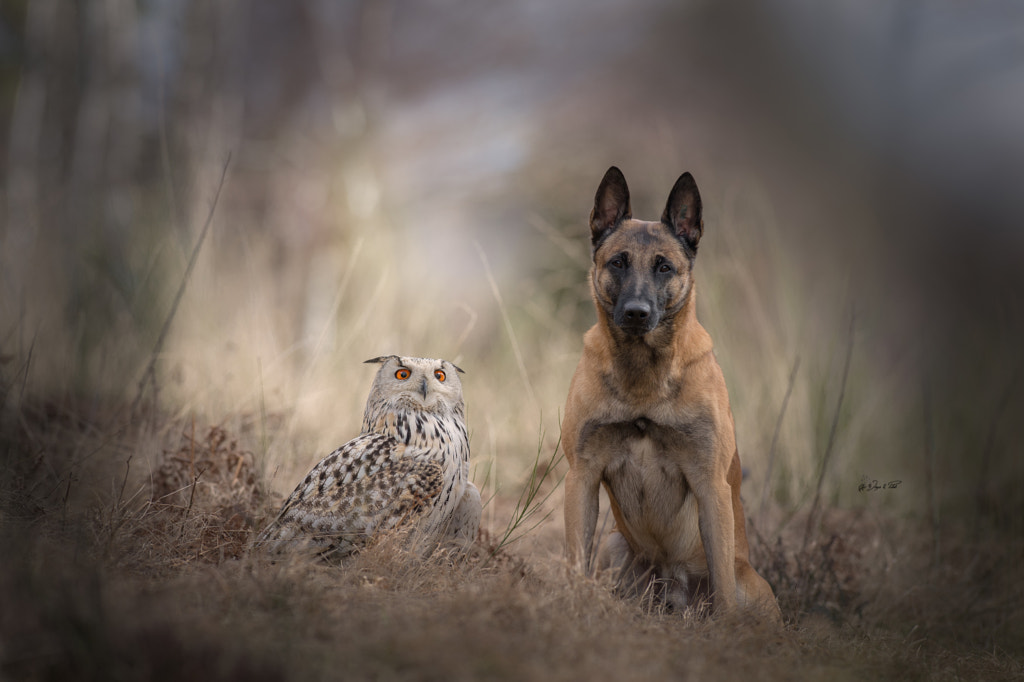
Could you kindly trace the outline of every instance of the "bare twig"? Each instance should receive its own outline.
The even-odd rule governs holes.
[[[189,466],[189,472],[193,479],[196,479],[195,468],[195,415],[193,414],[191,418],[191,432],[189,440],[190,447]]]
[[[179,247],[184,251],[186,239],[186,232],[181,217],[177,201],[177,195],[171,167],[167,130],[164,67],[162,51],[158,51],[159,66],[161,75],[158,79],[158,105],[157,109],[161,162],[164,175],[173,225],[177,233]]]
[[[526,486],[521,493],[508,524],[500,540],[491,553],[496,554],[499,550],[521,538],[541,524],[552,514],[551,510],[524,529],[519,528],[535,517],[557,488],[560,480],[541,499],[537,499],[542,485],[565,456],[560,451],[560,437],[541,472],[540,456],[543,444],[538,444],[537,454]]]
[[[585,269],[589,269],[591,264],[589,253],[580,248],[578,240],[570,240],[538,214],[534,213],[528,216],[528,223],[567,255],[576,265]]]
[[[20,415],[24,402],[24,398],[32,361],[34,348],[36,339],[36,335],[34,333],[28,352],[24,367],[18,402],[18,411]]]
[[[980,530],[980,523],[985,504],[986,492],[989,486],[989,480],[992,455],[995,445],[998,427],[1015,391],[1022,369],[1019,365],[1010,376],[1004,389],[993,411],[989,424],[984,446],[981,453],[981,459],[979,475],[975,493],[975,512],[973,528],[973,537],[977,538]]]
[[[257,364],[260,388],[260,450],[259,465],[261,474],[265,474],[266,461],[268,450],[267,417],[262,362],[261,358],[257,357]]]
[[[812,528],[816,519],[820,504],[823,485],[828,466],[834,447],[838,424],[844,400],[854,342],[856,317],[855,312],[851,312],[846,354],[840,386],[838,399],[832,421],[827,445],[823,456],[815,493],[808,517],[800,555],[805,553],[810,537]]]
[[[67,484],[62,501],[62,521],[66,523],[68,518],[68,514],[69,510],[68,505],[72,484],[75,479],[73,475],[68,475],[67,480]]]
[[[117,507],[120,507],[123,499],[123,494],[125,489],[129,474],[130,470],[130,463],[133,455],[129,455],[125,462],[125,473],[123,477],[122,482],[117,501]]]
[[[928,492],[929,508],[932,529],[933,543],[933,565],[937,566],[941,555],[940,536],[940,513],[936,491],[935,470],[934,436],[932,415],[929,386],[926,381],[922,386],[922,402],[924,422],[924,446],[926,485]]]
[[[461,303],[457,306],[467,313],[467,322],[459,336],[456,340],[452,347],[453,359],[454,362],[459,362],[459,352],[463,344],[468,338],[475,326],[478,318],[476,311],[472,307],[465,303]]]
[[[498,305],[510,342],[530,403],[535,409],[539,410],[539,404],[529,378],[522,353],[504,302],[485,253],[479,242],[473,241],[477,250],[493,295]]]
[[[184,535],[187,521],[193,505],[195,492],[198,481],[206,470],[205,468],[195,475],[192,482],[189,501],[182,518],[178,539],[180,541]]]
[[[310,379],[316,368],[316,362],[319,358],[331,330],[335,326],[335,321],[356,268],[357,263],[365,242],[362,237],[356,241],[344,270],[344,274],[332,300],[328,314],[325,318],[321,329],[308,360],[305,372],[302,381],[304,386]]]
[[[185,271],[169,312],[154,347],[147,365],[139,382],[137,394],[132,404],[131,414],[135,414],[143,396],[147,385],[151,383],[156,391],[155,366],[164,345],[166,338],[203,244],[210,227],[231,160],[230,152],[225,161],[220,178],[207,218],[191,255]]]
[[[127,515],[125,511],[127,507],[127,503],[123,504],[123,496],[129,475],[132,456],[130,454],[125,463],[125,471],[117,499],[111,511],[111,517],[108,537],[106,543],[106,552],[109,553],[113,545],[116,534],[127,519]]]
[[[66,473],[59,477],[57,481],[43,494],[43,498],[48,498],[57,491],[57,489],[64,485],[67,478],[74,476],[76,470],[108,446],[128,428],[128,424],[124,424],[114,429],[110,429],[107,435],[103,438],[102,442],[90,451],[72,460],[66,467]],[[32,486],[32,490],[43,484],[43,480]]]
[[[783,421],[794,386],[796,377],[800,364],[799,354],[795,360],[790,374],[787,387],[776,423],[768,455],[768,465],[764,481],[759,514],[759,518],[763,520],[764,518],[773,468],[775,459],[776,449]]]

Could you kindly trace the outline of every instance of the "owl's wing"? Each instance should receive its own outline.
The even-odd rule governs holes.
[[[257,545],[273,552],[308,549],[317,554],[348,554],[380,531],[393,528],[403,521],[417,516],[427,509],[439,495],[443,486],[442,468],[435,462],[408,456],[407,447],[387,435],[365,434],[354,439],[329,455],[314,467],[286,501],[278,516],[257,540]]]

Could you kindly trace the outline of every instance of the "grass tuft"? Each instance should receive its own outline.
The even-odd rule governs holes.
[[[1020,632],[1020,587],[1010,587],[1015,564],[1004,548],[992,545],[972,562],[963,554],[946,556],[940,581],[950,586],[944,607],[906,571],[928,560],[929,527],[910,528],[876,516],[822,509],[820,538],[803,547],[800,516],[788,522],[772,542],[752,530],[752,560],[773,585],[789,625],[782,630],[738,617],[709,617],[698,609],[674,614],[651,594],[628,600],[615,596],[607,580],[574,578],[560,555],[560,523],[542,523],[561,489],[555,476],[562,466],[557,442],[547,457],[542,433],[530,475],[514,498],[499,491],[492,502],[510,515],[485,528],[469,551],[440,550],[425,558],[409,551],[399,535],[387,536],[338,563],[284,557],[273,561],[249,551],[251,538],[280,504],[261,477],[252,448],[265,436],[252,426],[239,433],[195,420],[164,422],[161,436],[144,429],[101,435],[87,418],[66,410],[64,435],[47,453],[56,462],[60,448],[78,452],[97,439],[111,442],[96,458],[123,459],[109,470],[115,483],[100,502],[83,505],[86,514],[62,514],[63,486],[46,495],[38,485],[35,511],[17,494],[31,470],[32,444],[42,441],[51,424],[28,418],[39,413],[29,401],[21,434],[6,445],[14,466],[3,477],[4,522],[0,531],[13,559],[0,566],[0,595],[8,606],[0,620],[0,637],[11,644],[0,651],[0,669],[7,678],[86,677],[130,679],[199,674],[208,679],[406,678],[487,679],[620,679],[627,676],[734,679],[736,675],[821,680],[935,678],[970,669],[991,679],[1011,679],[1021,671],[1024,653],[1012,638]],[[991,595],[976,591],[982,574],[999,583]],[[1005,587],[1019,601],[1003,606],[992,597]],[[283,421],[265,427],[285,430]]]

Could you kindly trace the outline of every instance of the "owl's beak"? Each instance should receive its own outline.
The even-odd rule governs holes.
[[[425,377],[421,380],[420,393],[422,394],[424,401],[427,397],[428,387],[427,383],[427,379]]]

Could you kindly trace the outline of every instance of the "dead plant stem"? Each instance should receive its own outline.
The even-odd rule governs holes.
[[[778,441],[783,421],[794,386],[800,363],[800,356],[798,355],[795,360],[789,376],[787,387],[773,433],[768,456],[768,465],[764,480],[759,513],[759,518],[762,523],[765,516],[767,502]]]
[[[1021,371],[1019,366],[1010,376],[1004,389],[993,411],[988,427],[985,443],[981,452],[980,470],[975,492],[975,511],[973,527],[973,537],[977,537],[981,529],[980,525],[986,505],[986,498],[990,485],[991,466],[992,454],[995,448],[998,427],[1015,391]]]
[[[821,502],[821,496],[823,484],[834,447],[840,417],[843,405],[851,361],[854,343],[856,316],[855,312],[851,312],[846,353],[837,402],[830,429],[828,441],[823,456],[814,496],[808,517],[800,553],[802,557],[806,551]]]
[[[520,373],[531,405],[539,411],[539,404],[532,386],[518,341],[504,302],[485,253],[479,242],[474,241],[489,284],[503,320],[517,364]]]
[[[929,387],[926,381],[922,386],[922,403],[924,422],[924,441],[925,471],[933,544],[933,565],[938,567],[941,554],[940,535],[940,512],[938,504],[935,475],[934,429]]]
[[[148,384],[152,384],[155,396],[157,392],[157,386],[155,372],[156,363],[161,353],[172,323],[210,227],[231,160],[230,151],[225,161],[215,194],[212,201],[207,218],[194,247],[172,304],[145,369],[139,382],[136,396],[132,404],[131,414],[136,414],[138,408]]]

